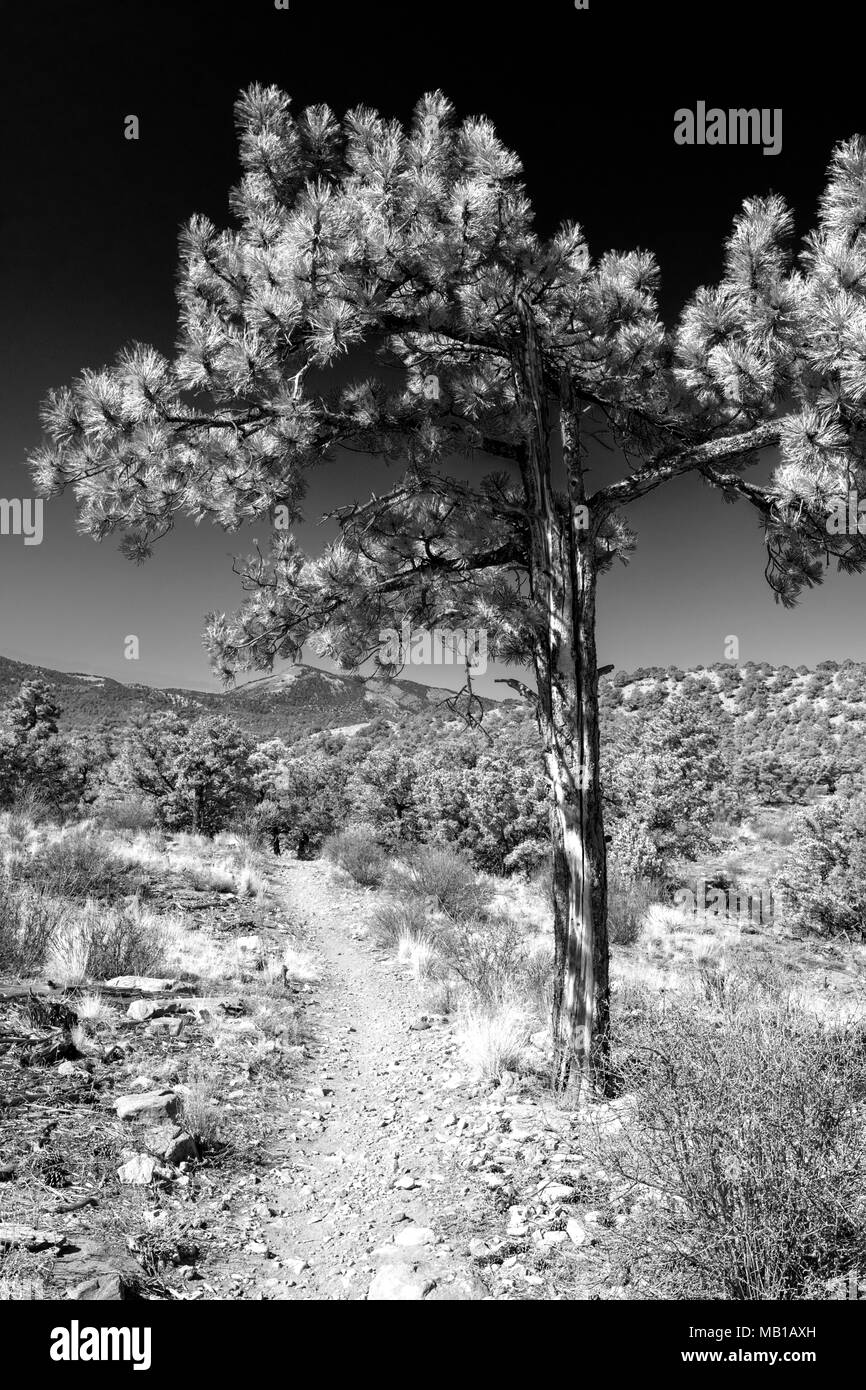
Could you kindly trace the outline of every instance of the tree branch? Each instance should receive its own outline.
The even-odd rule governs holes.
[[[611,484],[593,494],[590,500],[592,509],[611,510],[639,498],[673,477],[692,471],[700,472],[717,487],[731,486],[758,506],[769,506],[770,493],[745,483],[734,475],[714,475],[714,464],[729,462],[743,455],[780,442],[780,421],[770,421],[736,435],[709,440],[674,455],[661,457],[639,469],[630,477]]]

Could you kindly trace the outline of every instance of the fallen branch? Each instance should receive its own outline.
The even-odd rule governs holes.
[[[60,1205],[54,1208],[52,1215],[63,1214],[67,1214],[91,1206],[97,1206],[99,1201],[93,1196],[88,1196],[72,1202]]]
[[[0,1245],[23,1248],[30,1252],[35,1252],[53,1246],[62,1247],[66,1242],[66,1236],[47,1230],[42,1230],[18,1224],[0,1224]]]

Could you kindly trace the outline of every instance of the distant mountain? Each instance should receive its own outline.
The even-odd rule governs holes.
[[[390,721],[428,711],[434,721],[449,692],[412,681],[332,674],[301,663],[279,674],[266,676],[218,693],[123,683],[106,676],[61,672],[0,657],[0,705],[15,695],[22,681],[39,678],[49,684],[62,711],[61,727],[95,730],[118,728],[143,715],[171,710],[190,716],[221,713],[234,718],[240,727],[257,736],[292,739],[320,730],[350,730],[378,719]],[[485,708],[498,702],[485,699]]]

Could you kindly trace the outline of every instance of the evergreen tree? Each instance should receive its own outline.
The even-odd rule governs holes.
[[[38,678],[22,682],[17,695],[10,702],[5,713],[5,727],[0,734],[0,798],[8,805],[26,791],[59,812],[65,812],[76,799],[71,787],[78,779],[72,771],[68,782],[63,740],[58,735],[57,722],[61,712],[46,682]]]
[[[757,509],[766,536],[768,580],[785,605],[818,580],[829,555],[846,571],[863,568],[866,538],[828,532],[827,512],[866,487],[866,143],[855,137],[835,150],[816,229],[796,262],[789,247],[793,216],[778,195],[749,199],[736,219],[718,285],[698,290],[671,331],[658,318],[656,262],[643,250],[591,257],[581,229],[570,223],[547,241],[537,234],[518,159],[483,118],[458,122],[440,93],[422,99],[407,130],[363,107],[338,120],[322,105],[295,116],[281,91],[254,85],[236,104],[243,176],[231,195],[235,226],[224,231],[198,216],[182,232],[180,280],[181,332],[174,361],[141,344],[50,396],[43,411],[47,440],[32,462],[42,493],[73,485],[83,526],[99,539],[118,530],[126,554],[141,560],[182,511],[232,529],[251,519],[276,521],[272,544],[241,567],[249,597],[234,619],[212,614],[206,631],[215,663],[226,674],[294,656],[316,635],[324,651],[351,666],[376,653],[380,629],[408,619],[414,627],[469,626],[488,631],[490,657],[528,666],[535,684],[515,683],[536,709],[550,785],[557,964],[554,1013],[560,1081],[605,1050],[609,1012],[605,850],[600,782],[595,609],[598,576],[632,547],[623,510],[669,480],[691,472],[730,501],[742,498]],[[340,536],[319,558],[306,558],[286,529],[300,514],[308,473],[342,445],[402,463],[388,492],[336,510]],[[747,479],[746,470],[767,446],[779,447],[782,459],[768,487]],[[464,451],[496,459],[498,468],[477,485],[457,476]],[[603,478],[587,443],[597,434],[622,466]],[[347,383],[331,369],[358,346],[359,379]]]

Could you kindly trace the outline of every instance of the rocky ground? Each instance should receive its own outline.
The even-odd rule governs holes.
[[[396,956],[370,944],[364,922],[376,897],[322,862],[272,861],[267,867],[274,908],[258,937],[314,964],[264,986],[253,973],[231,989],[204,995],[192,982],[120,981],[108,994],[117,1015],[78,1056],[33,1056],[63,1033],[34,1027],[20,985],[7,985],[0,998],[3,1128],[0,1144],[0,1292],[6,1297],[416,1300],[627,1297],[628,1272],[608,1256],[606,1234],[626,1220],[627,1198],[583,1157],[579,1121],[540,1084],[507,1074],[493,1090],[472,1082],[448,1016],[427,1015]],[[198,912],[199,929],[236,954],[250,939],[243,904],[222,899]],[[193,1137],[190,1091],[212,1103],[218,1133],[208,1145]]]

